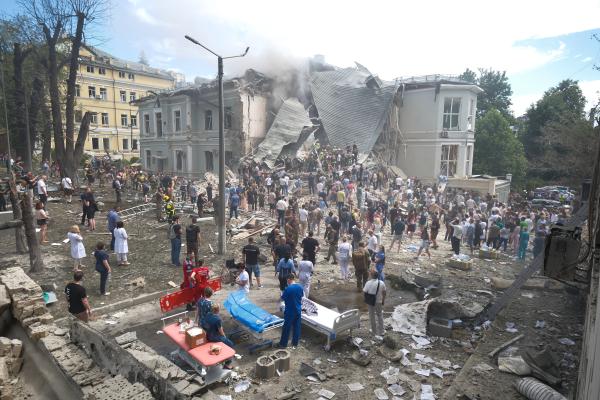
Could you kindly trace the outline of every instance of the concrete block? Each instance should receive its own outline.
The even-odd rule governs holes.
[[[201,386],[193,382],[191,382],[184,390],[180,392],[182,394],[188,396],[192,396],[196,393],[200,391],[202,388]]]
[[[48,335],[50,331],[50,325],[42,324],[38,322],[32,325],[31,325],[27,328],[27,332],[29,336],[32,340],[36,341]]]
[[[10,358],[8,363],[7,361],[7,367],[8,365],[10,375],[14,376],[18,375],[22,367],[23,363],[23,358],[18,357],[20,358]]]
[[[428,335],[433,336],[451,338],[452,336],[452,321],[447,319],[434,317],[429,320],[428,327]]]
[[[0,357],[0,385],[7,385],[9,382],[11,378],[10,379],[9,367],[7,363],[7,358],[5,357]]]
[[[46,325],[53,322],[54,320],[54,318],[49,312],[38,317],[38,321],[42,323],[42,324],[46,324]]]
[[[62,348],[66,346],[67,342],[64,337],[57,336],[53,335],[49,335],[40,339],[40,344],[49,352],[53,352]]]
[[[275,361],[269,356],[262,356],[257,359],[255,369],[255,376],[260,379],[269,379],[275,375]]]
[[[0,285],[0,313],[1,313],[11,305],[11,300],[5,285]]]
[[[12,339],[11,342],[11,349],[12,357],[17,358],[21,356],[23,347],[22,341],[18,339]]]
[[[135,331],[131,331],[133,332],[128,332],[115,338],[115,340],[118,344],[122,346],[123,345],[137,340],[137,335]]]
[[[481,250],[480,248],[478,255],[480,259],[498,259],[500,254],[498,251],[494,250]]]
[[[36,316],[32,316],[30,317],[22,319],[21,322],[22,327],[26,328],[32,325],[40,322],[40,318]]]
[[[181,393],[191,384],[189,381],[185,380],[180,380],[180,381],[174,384],[173,383],[173,387],[177,392]]]
[[[44,314],[47,314],[48,312],[47,308],[45,304],[36,304],[34,305],[33,314],[35,316],[40,316]]]
[[[4,337],[0,337],[0,357],[3,357],[7,355],[12,355],[11,352],[12,351],[11,340],[8,338]]]
[[[451,259],[447,261],[446,266],[464,271],[468,271],[472,269],[473,262],[472,260],[464,261],[452,259]]]

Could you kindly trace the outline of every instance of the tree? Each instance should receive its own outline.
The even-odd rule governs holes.
[[[521,188],[524,184],[527,163],[522,145],[511,129],[508,120],[504,117],[500,111],[492,108],[486,112],[484,116],[478,120],[476,134],[476,145],[474,151],[474,160],[473,169],[474,173],[494,175],[499,175],[512,174],[513,178],[513,185]]]
[[[532,158],[540,159],[544,157],[545,144],[548,140],[544,138],[544,127],[549,124],[557,123],[561,126],[566,126],[585,119],[584,109],[586,101],[579,86],[577,81],[567,79],[546,91],[541,99],[527,110],[526,115],[526,124],[522,139],[527,157]]]
[[[85,30],[95,19],[104,14],[106,1],[98,0],[38,0],[28,1],[24,0],[20,3],[42,28],[47,52],[45,64],[48,77],[53,133],[56,157],[61,160],[61,175],[74,176],[83,152],[83,148],[89,129],[89,118],[83,120],[79,132],[80,137],[75,142],[75,93],[77,76],[79,65],[79,54]],[[66,54],[65,60],[60,60],[58,46],[65,35],[70,38],[69,49]],[[60,70],[68,64],[68,75],[64,89],[59,83]],[[61,89],[65,90],[66,96],[64,103],[64,110],[65,122],[63,135],[63,127]]]
[[[34,217],[31,206],[32,202],[32,195],[29,190],[24,192],[26,193],[20,195],[21,201],[22,219],[29,250],[30,262],[30,272],[41,272],[44,268],[44,263],[42,258],[40,246],[35,228]]]
[[[493,108],[501,112],[504,116],[510,120],[513,118],[510,110],[512,93],[512,89],[505,71],[495,71],[491,69],[487,69],[479,68],[479,75],[467,68],[459,77],[461,80],[478,85],[484,92],[478,95],[477,112],[477,117],[480,118],[489,110]]]

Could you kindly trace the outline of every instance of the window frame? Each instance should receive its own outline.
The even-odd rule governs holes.
[[[95,137],[94,136],[91,140],[92,150],[99,150],[99,138]]]
[[[110,138],[108,138],[104,137],[103,139],[102,137],[103,149],[105,151],[110,151]]]
[[[100,87],[99,90],[99,95],[101,100],[106,100],[108,99],[107,90],[108,89],[104,88]]]
[[[134,102],[136,99],[136,92],[130,92],[129,94],[129,98],[130,102]]]
[[[133,80],[135,80],[135,74],[132,73],[128,73],[128,79]]]
[[[81,93],[80,92],[81,88],[79,84],[76,84],[75,87],[75,97],[81,97]]]
[[[127,138],[122,138],[122,149],[125,150],[129,150],[129,139]]]
[[[91,65],[86,65],[86,69],[87,73],[95,73],[95,67]]]
[[[104,67],[98,67],[98,73],[101,75],[106,75],[106,68]]]
[[[162,112],[155,112],[154,115],[154,120],[156,131],[156,138],[163,137],[164,133],[163,131],[162,116]]]
[[[440,160],[440,167],[439,171],[440,175],[443,175],[449,177],[454,177],[457,173],[458,160],[459,146],[458,144],[442,144]],[[455,158],[450,158],[454,149],[454,154]],[[451,174],[452,169],[451,166],[453,166],[453,171]],[[445,152],[445,148],[448,150]]]
[[[208,171],[214,171],[214,156],[212,151],[206,151],[204,152],[205,158],[205,170]]]
[[[133,114],[131,114],[129,118],[130,118],[130,127],[137,128],[137,115]]]
[[[151,121],[150,114],[148,113],[144,113],[143,116],[143,130],[144,134],[149,135],[147,136],[151,135]]]
[[[96,87],[94,86],[88,86],[88,97],[94,99],[96,99]]]
[[[126,103],[127,101],[127,91],[123,90],[120,90],[120,100],[122,103]]]
[[[118,74],[119,78],[126,78],[126,73],[123,71],[118,71]]]
[[[173,112],[173,131],[176,132],[181,132],[182,130],[182,114],[181,109],[174,109]],[[179,116],[177,116],[177,113],[179,113]]]
[[[89,115],[91,115],[90,120],[90,124],[97,125],[98,125],[98,121],[97,117],[98,113],[97,112],[93,112]]]
[[[121,120],[121,126],[124,127],[129,127],[128,122],[128,118],[127,114],[120,114]],[[125,123],[122,122],[126,121],[125,122]]]
[[[445,97],[443,105],[442,122],[442,126],[444,130],[449,131],[460,131],[460,115],[461,109],[462,97]],[[446,104],[449,99],[450,101],[450,107],[447,111]],[[455,111],[455,105],[457,104],[458,109]],[[452,124],[456,121],[456,125]]]
[[[213,115],[212,110],[205,110],[204,115],[204,123],[205,131],[212,131],[213,129]]]
[[[106,126],[105,127],[110,125],[109,117],[109,113],[101,113],[101,122],[102,126]],[[105,123],[105,119],[106,117],[106,121]]]
[[[465,161],[465,176],[469,176],[471,175],[470,171],[472,167],[473,149],[473,145],[470,144],[466,146]]]
[[[135,151],[139,150],[139,143],[138,139],[134,139],[136,138],[132,139],[131,150],[131,151]]]

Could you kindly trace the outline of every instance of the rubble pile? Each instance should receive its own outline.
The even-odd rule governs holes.
[[[18,374],[21,369],[23,363],[22,352],[22,342],[17,339],[11,339],[4,337],[0,337],[0,398],[7,400],[13,398],[12,390],[13,380]]]

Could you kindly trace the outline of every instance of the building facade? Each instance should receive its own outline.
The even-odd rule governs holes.
[[[476,85],[444,79],[437,76],[429,76],[418,79],[405,80],[399,89],[396,104],[399,116],[400,139],[398,148],[396,165],[402,169],[408,176],[417,176],[425,178],[436,178],[440,176],[463,178],[472,175],[473,159],[475,140],[475,118],[477,106],[477,95],[483,91]]]
[[[147,170],[157,173],[161,172],[190,177],[201,177],[206,172],[218,172],[219,162],[219,143],[218,138],[219,124],[218,93],[216,85],[211,83],[165,92],[156,97],[143,98],[138,102],[141,128],[140,148],[142,165]],[[242,156],[248,153],[263,140],[270,123],[269,111],[269,93],[241,78],[224,82],[224,108],[225,164],[230,167],[234,167]]]
[[[75,115],[76,131],[85,112],[92,111],[92,118],[89,132],[84,149],[86,153],[98,156],[102,156],[108,153],[115,158],[123,157],[127,159],[140,156],[140,119],[137,106],[135,102],[153,92],[157,93],[174,87],[176,79],[171,73],[138,63],[118,59],[93,47],[83,46],[81,50],[78,77],[77,78]]]

